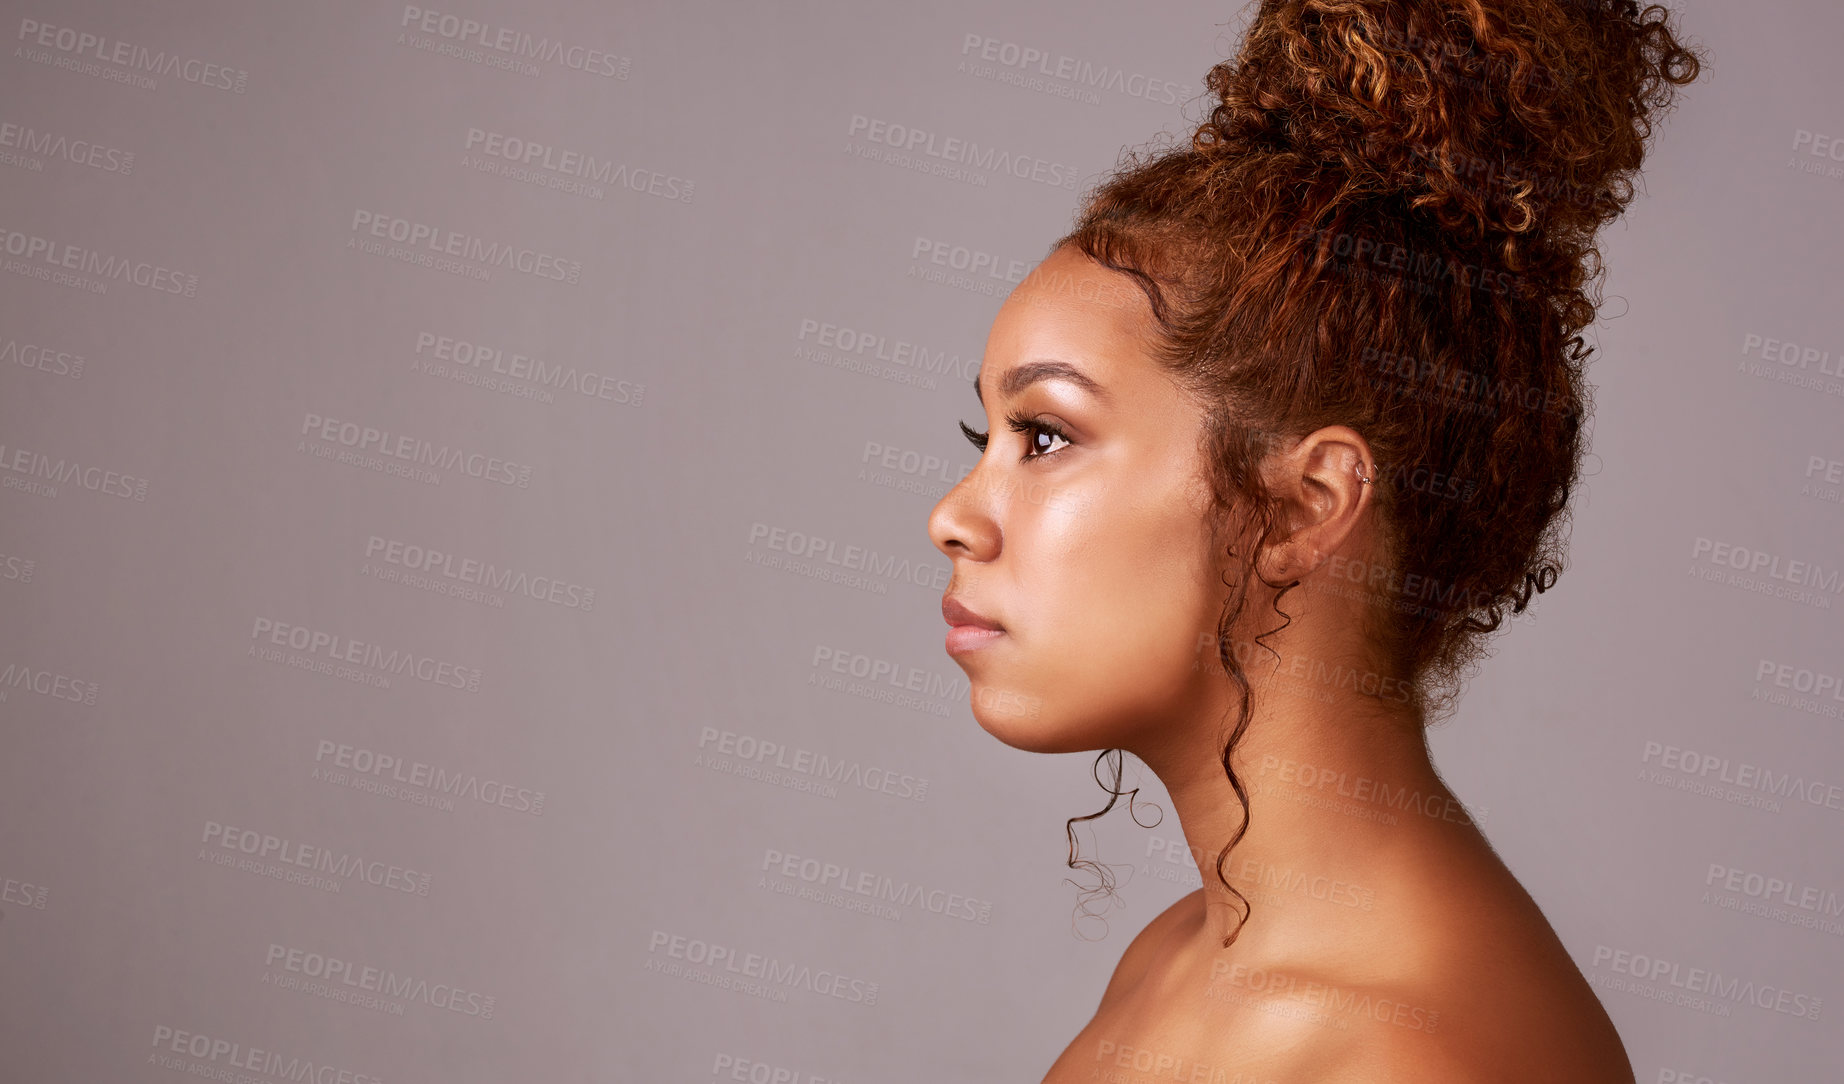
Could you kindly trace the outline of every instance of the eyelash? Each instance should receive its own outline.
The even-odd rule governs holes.
[[[1064,432],[1054,424],[1033,418],[1015,410],[1006,416],[1007,427],[1014,432],[1025,434],[1041,431],[1065,442],[1065,447],[1072,443]],[[985,452],[989,439],[989,433],[977,433],[963,422],[959,425],[963,433],[976,449]],[[1049,451],[1037,452],[1032,444],[1030,448],[1035,454],[1024,455],[1023,461],[1028,461],[1047,458],[1060,452],[1064,448],[1054,448]]]

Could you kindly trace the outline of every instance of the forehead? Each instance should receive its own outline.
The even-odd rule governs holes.
[[[1103,267],[1067,245],[1039,264],[1012,292],[994,319],[976,389],[983,399],[1002,393],[1012,368],[1034,365],[1045,359],[1061,360],[1104,387],[1156,375],[1146,353],[1155,326],[1147,299],[1129,276]]]

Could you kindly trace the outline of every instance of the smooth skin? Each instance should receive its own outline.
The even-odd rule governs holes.
[[[1009,296],[992,325],[977,388],[986,416],[987,447],[976,465],[931,511],[928,533],[954,567],[948,594],[1005,631],[953,657],[969,676],[975,720],[1006,745],[1047,754],[1122,748],[1146,764],[1165,785],[1205,884],[1153,920],[1126,949],[1093,1017],[1050,1069],[1044,1084],[1080,1081],[1341,1084],[1518,1082],[1632,1084],[1634,1077],[1617,1031],[1548,922],[1437,775],[1406,694],[1366,696],[1324,676],[1333,667],[1377,674],[1363,618],[1379,596],[1334,573],[1380,560],[1374,491],[1358,474],[1380,476],[1363,435],[1335,425],[1283,441],[1263,470],[1286,505],[1286,532],[1258,556],[1268,580],[1302,582],[1281,600],[1292,624],[1264,640],[1282,659],[1245,645],[1280,621],[1258,583],[1233,638],[1253,687],[1254,717],[1234,761],[1251,791],[1251,827],[1224,867],[1231,882],[1254,902],[1253,917],[1230,948],[1221,947],[1237,912],[1212,867],[1243,817],[1218,757],[1240,696],[1216,662],[1215,629],[1234,567],[1223,551],[1234,529],[1211,512],[1200,453],[1204,412],[1146,353],[1154,325],[1148,304],[1131,281],[1065,246],[1046,259]],[[1061,431],[1014,432],[1006,416],[1016,412]]]

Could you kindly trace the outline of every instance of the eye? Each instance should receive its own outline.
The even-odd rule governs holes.
[[[1027,452],[1020,460],[1026,462],[1047,457],[1054,454],[1071,443],[1066,434],[1056,425],[1018,413],[1007,415],[1007,427],[1027,437]],[[959,423],[963,433],[972,445],[983,453],[989,442],[989,434],[974,431],[964,423]]]

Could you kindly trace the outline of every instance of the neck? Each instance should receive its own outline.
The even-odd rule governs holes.
[[[1221,765],[1220,752],[1234,719],[1235,694],[1197,714],[1190,724],[1167,731],[1158,745],[1132,750],[1164,783],[1204,883],[1204,935],[1218,945],[1235,930],[1238,946],[1294,944],[1303,924],[1319,929],[1340,904],[1365,910],[1390,862],[1416,834],[1436,825],[1453,830],[1471,821],[1439,779],[1427,751],[1421,720],[1407,705],[1244,663],[1250,672],[1252,717],[1231,761],[1249,794],[1248,829],[1223,863],[1222,872],[1249,902],[1250,926],[1238,931],[1244,906],[1225,890],[1216,873],[1216,857],[1244,822],[1242,807]]]

